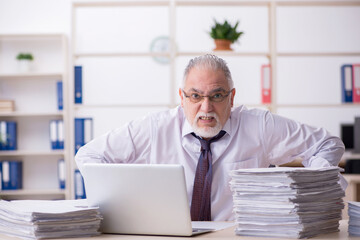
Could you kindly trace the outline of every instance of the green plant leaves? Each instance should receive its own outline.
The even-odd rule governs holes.
[[[32,60],[34,59],[32,54],[30,53],[19,53],[16,58],[18,60]]]
[[[244,32],[239,32],[236,30],[239,24],[239,22],[238,20],[234,26],[232,26],[226,19],[222,24],[217,22],[214,18],[214,24],[212,28],[211,29],[210,36],[214,39],[224,39],[229,40],[233,43],[238,40],[243,33]]]

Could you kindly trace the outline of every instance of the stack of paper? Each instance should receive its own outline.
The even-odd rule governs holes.
[[[349,218],[348,229],[349,235],[356,236],[360,236],[360,202],[349,201],[348,204],[348,214]]]
[[[342,198],[345,194],[338,182],[340,169],[336,167],[320,168],[290,168],[281,167],[277,168],[242,169],[231,171],[231,179],[230,186],[233,192],[234,208],[237,226],[236,231],[237,235],[276,237],[307,238],[318,234],[338,231],[339,223],[344,205]]]
[[[98,207],[88,207],[86,200],[63,200],[55,201],[33,200],[24,200],[10,201],[0,200],[0,233],[25,239],[46,239],[53,238],[76,237],[87,237],[100,234],[98,230],[102,219]]]

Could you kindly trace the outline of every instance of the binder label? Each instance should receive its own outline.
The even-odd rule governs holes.
[[[2,161],[3,178],[3,182],[8,183],[6,182],[10,182],[10,168],[9,163],[8,161],[4,161],[3,163]]]

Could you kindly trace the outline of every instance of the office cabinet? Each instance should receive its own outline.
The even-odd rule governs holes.
[[[14,111],[0,111],[0,122],[16,122],[16,131],[17,147],[11,150],[5,149],[0,151],[0,161],[13,161],[17,160],[22,162],[22,189],[14,190],[1,190],[0,198],[7,199],[70,199],[70,185],[68,181],[70,168],[68,150],[69,152],[68,142],[69,136],[68,131],[67,108],[68,68],[68,55],[67,38],[61,34],[2,34],[0,38],[0,99],[14,101]],[[63,122],[61,137],[66,146],[54,150],[51,145],[51,137],[50,122],[55,120]],[[24,71],[20,69],[16,57],[21,52],[31,53],[34,58],[31,69]],[[65,188],[61,188],[59,184],[59,173],[66,184]],[[58,105],[62,95],[62,110]],[[64,166],[58,162],[63,159]],[[62,84],[62,94],[60,89]]]

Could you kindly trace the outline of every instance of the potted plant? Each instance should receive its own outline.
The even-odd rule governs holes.
[[[211,29],[210,36],[214,39],[216,47],[214,50],[232,50],[230,46],[233,42],[234,43],[239,40],[240,36],[244,33],[236,30],[238,26],[239,22],[238,20],[234,26],[233,26],[226,20],[225,19],[224,23],[218,23],[214,18],[214,24]]]
[[[26,72],[30,70],[31,68],[31,63],[34,59],[33,55],[30,53],[19,53],[16,57],[17,61],[18,59],[19,66],[19,70],[22,72]]]

